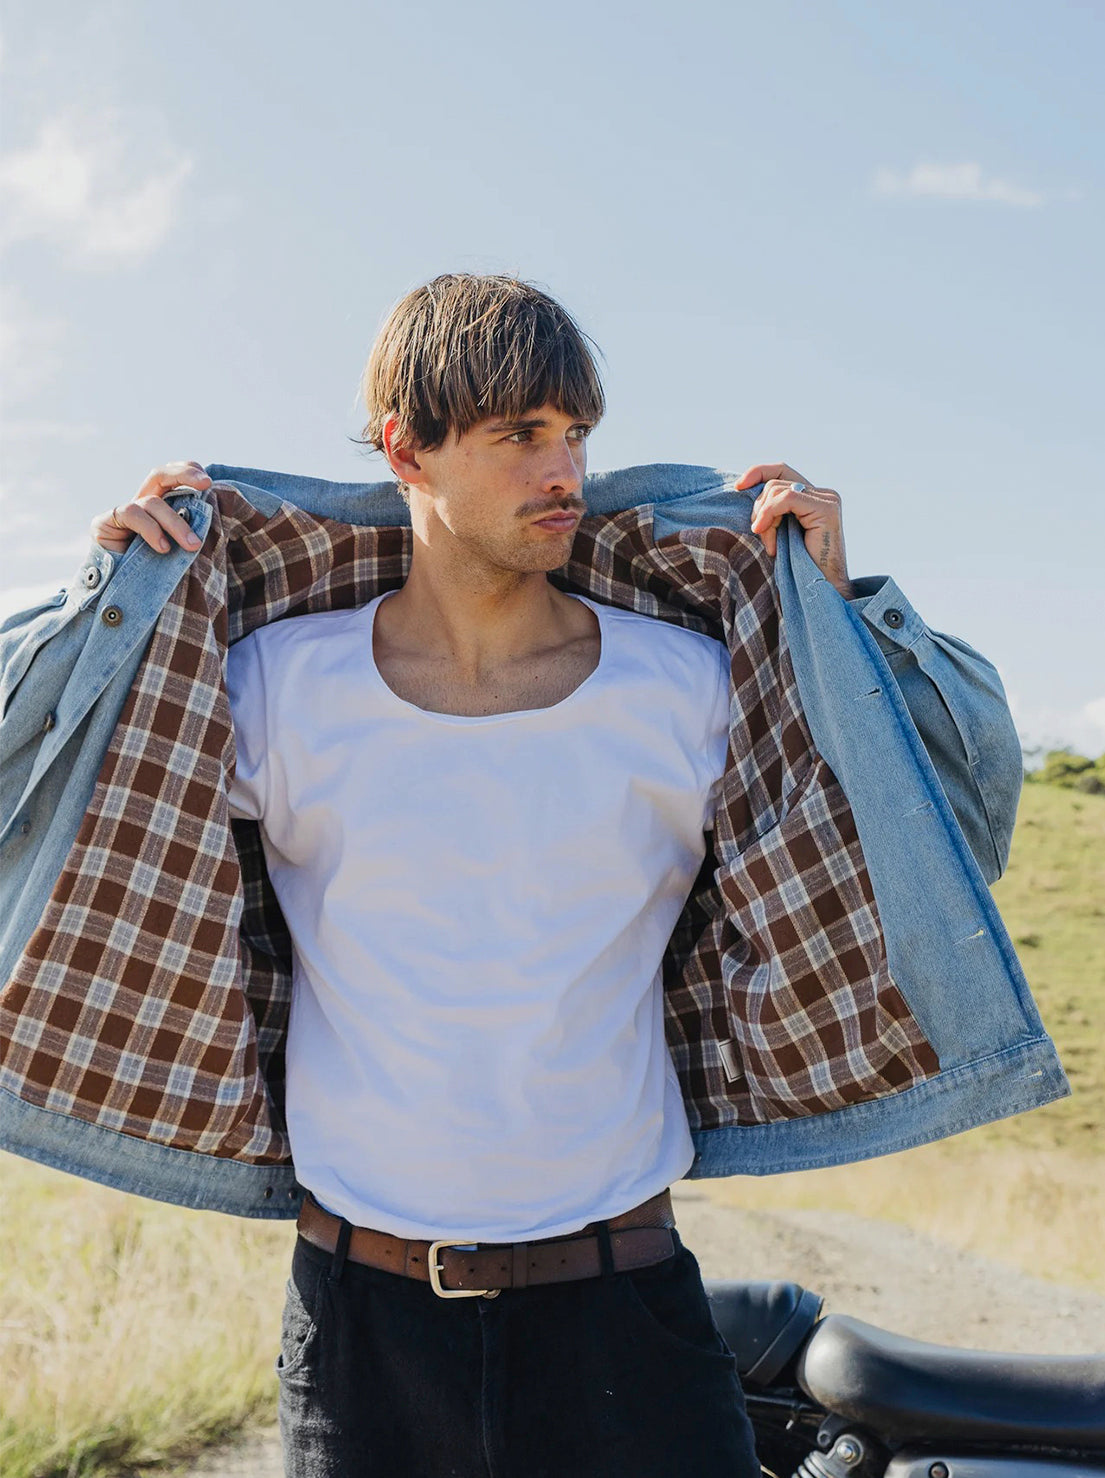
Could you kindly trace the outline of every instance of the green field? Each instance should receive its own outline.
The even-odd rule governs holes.
[[[118,1478],[128,1467],[197,1449],[251,1420],[274,1417],[277,1381],[272,1368],[295,1228],[161,1206],[3,1155],[0,1184],[0,1472],[7,1478]],[[1045,1276],[1105,1289],[1100,1227],[1105,1218],[1105,797],[1036,783],[1025,787],[1010,867],[994,893],[1075,1089],[1069,1100],[901,1156],[805,1175],[705,1183],[719,1200],[750,1206],[819,1205],[902,1221]]]
[[[1105,1152],[1105,795],[1085,794],[1048,785],[1028,784],[1023,792],[1009,869],[992,891],[1011,935],[1047,1028],[1058,1046],[1074,1092],[1070,1098],[984,1131],[996,1142],[1046,1149],[1057,1147],[1092,1156]]]

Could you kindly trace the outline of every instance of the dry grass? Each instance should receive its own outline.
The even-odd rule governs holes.
[[[1015,946],[1047,1029],[1055,1041],[1074,1090],[1070,1098],[995,1125],[987,1136],[992,1144],[1018,1144],[1042,1150],[1068,1149],[1085,1156],[1105,1156],[1105,795],[1089,795],[1037,783],[1024,787],[1008,870],[992,892]]]
[[[1090,1287],[1105,1294],[1105,1261],[1100,1230],[1105,1221],[1105,1184],[1100,1161],[1057,1150],[1039,1150],[1016,1145],[998,1146],[969,1133],[956,1139],[872,1161],[819,1171],[762,1178],[743,1177],[701,1184],[718,1203],[749,1209],[829,1209],[907,1225],[963,1249],[995,1258],[1033,1275],[1057,1282]]]
[[[0,1200],[0,1367],[3,1395],[0,1419],[0,1472],[7,1478],[118,1476],[126,1466],[197,1448],[254,1418],[274,1415],[279,1323],[295,1228],[159,1205],[3,1155]]]

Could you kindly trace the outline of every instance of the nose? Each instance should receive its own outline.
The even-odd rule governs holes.
[[[552,496],[578,496],[582,487],[586,466],[586,441],[570,442],[564,437],[550,448],[549,459],[543,470],[542,490]]]

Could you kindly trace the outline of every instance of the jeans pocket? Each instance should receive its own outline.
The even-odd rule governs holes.
[[[617,1275],[621,1283],[624,1303],[635,1323],[648,1335],[684,1357],[690,1355],[712,1363],[721,1363],[735,1369],[735,1358],[725,1342],[713,1318],[697,1261],[692,1253],[680,1244],[673,1257],[655,1265]]]
[[[326,1263],[293,1256],[292,1272],[286,1284],[279,1352],[275,1362],[276,1374],[282,1379],[298,1374],[306,1367],[318,1343],[326,1296]]]

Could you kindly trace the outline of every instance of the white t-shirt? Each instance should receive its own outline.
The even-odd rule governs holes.
[[[372,625],[384,595],[358,607],[290,618],[261,628],[229,649],[227,677],[238,755],[230,812],[259,820],[268,872],[294,941],[293,982],[287,1045],[286,1110],[296,1176],[325,1207],[355,1223],[405,1236],[504,1242],[557,1235],[625,1210],[684,1176],[694,1155],[683,1102],[664,1036],[660,961],[703,859],[728,736],[728,656],[720,642],[669,624],[584,599],[601,624],[599,665],[569,696],[547,708],[475,717],[428,712],[400,698],[385,683],[373,659]]]

